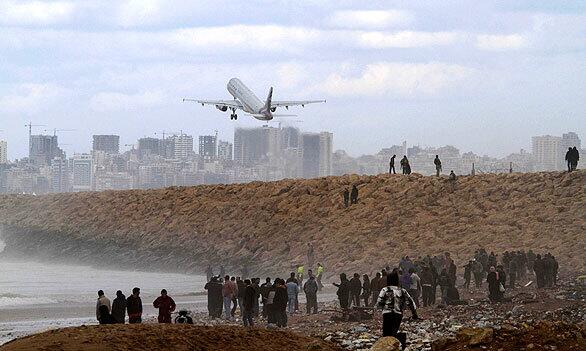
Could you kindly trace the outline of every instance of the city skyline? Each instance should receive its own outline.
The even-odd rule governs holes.
[[[380,3],[317,1],[284,2],[256,1],[235,4],[228,1],[165,1],[161,0],[127,1],[4,1],[0,7],[0,49],[3,53],[0,90],[0,138],[8,142],[10,159],[26,156],[28,144],[23,125],[30,121],[53,128],[76,129],[61,138],[68,154],[87,149],[92,134],[120,134],[123,138],[121,145],[161,130],[185,131],[191,134],[208,134],[217,129],[221,137],[232,134],[234,126],[252,127],[260,124],[243,119],[236,124],[213,108],[181,103],[182,97],[229,97],[225,90],[225,81],[238,76],[255,91],[262,92],[274,85],[274,99],[311,97],[327,98],[328,103],[297,111],[306,130],[331,130],[337,137],[336,148],[347,150],[353,155],[371,154],[388,145],[406,140],[423,145],[453,145],[498,158],[528,147],[531,136],[547,134],[561,135],[569,129],[586,136],[586,92],[582,87],[586,74],[583,63],[586,59],[586,6],[585,2],[485,1],[481,4],[460,0],[451,0],[438,3],[403,1]]]

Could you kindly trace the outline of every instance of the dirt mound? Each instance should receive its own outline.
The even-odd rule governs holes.
[[[217,350],[234,351],[241,350],[245,351],[254,350],[319,350],[328,351],[339,350],[336,346],[330,343],[285,331],[258,329],[249,329],[231,326],[218,326],[210,327],[172,324],[168,325],[143,324],[141,325],[123,325],[85,326],[53,330],[34,335],[13,341],[0,347],[0,351],[29,351],[33,350],[72,351],[118,350],[148,350],[152,351],[167,350]]]
[[[432,342],[432,351],[460,351],[474,349],[479,349],[499,351],[536,350],[581,351],[586,349],[586,324],[574,325],[557,322],[541,322],[534,325],[524,324],[519,326],[503,325],[498,331],[490,328],[479,328],[475,329],[465,328],[460,331],[455,338],[440,339]]]
[[[30,196],[17,195],[0,197],[0,232],[6,244],[6,253],[18,252],[33,256],[50,258],[75,257],[88,263],[108,261],[113,265],[144,267],[151,264],[161,269],[184,270],[200,270],[208,264],[225,265],[228,271],[248,264],[251,272],[287,272],[292,262],[306,262],[306,243],[314,243],[316,262],[325,262],[326,273],[366,271],[395,262],[403,255],[435,254],[448,250],[460,263],[469,257],[475,248],[482,246],[495,251],[530,248],[537,252],[550,251],[559,258],[562,270],[568,266],[574,271],[585,271],[586,227],[586,170],[569,173],[494,174],[459,177],[455,185],[446,178],[393,175],[365,176],[352,175],[304,180],[284,180],[275,182],[169,188],[156,190],[140,190]],[[341,192],[353,184],[359,187],[359,204],[343,207]]]

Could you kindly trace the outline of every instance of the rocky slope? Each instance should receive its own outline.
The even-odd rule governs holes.
[[[286,180],[268,183],[258,182],[243,184],[169,188],[165,189],[47,195],[38,197],[18,195],[0,197],[0,234],[6,244],[5,254],[23,254],[39,257],[142,268],[180,271],[201,269],[210,263],[236,269],[248,264],[252,272],[286,272],[292,263],[305,261],[308,242],[314,243],[317,261],[323,261],[329,273],[358,270],[367,271],[395,262],[403,255],[437,254],[447,250],[462,263],[479,245],[499,253],[507,249],[532,249],[538,252],[550,251],[560,258],[561,266],[584,272],[586,264],[586,171],[569,173],[548,173],[461,176],[454,184],[445,178],[393,175],[365,176],[352,175],[305,180]],[[359,187],[359,204],[344,208],[341,192],[353,184]]]

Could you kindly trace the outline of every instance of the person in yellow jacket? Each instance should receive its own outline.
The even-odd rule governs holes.
[[[321,291],[322,287],[323,289],[322,279],[324,271],[324,267],[321,263],[317,263],[316,278],[318,286],[318,290]]]

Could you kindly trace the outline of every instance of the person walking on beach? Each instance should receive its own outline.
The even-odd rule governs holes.
[[[171,323],[172,319],[171,318],[171,312],[175,311],[176,305],[174,301],[167,293],[166,289],[161,289],[161,295],[153,302],[153,306],[159,310],[158,319],[158,323]]]
[[[142,323],[142,314],[143,310],[142,303],[140,296],[140,288],[136,287],[132,289],[132,294],[127,299],[127,312],[129,319],[129,324]]]
[[[104,290],[99,290],[98,293],[98,297],[96,305],[96,317],[100,324],[106,324],[106,321],[101,318],[104,313],[103,311],[106,311],[109,316],[111,309],[111,304],[110,300],[106,297],[103,291]],[[100,310],[101,306],[107,306],[107,311],[106,309]]]
[[[438,155],[436,155],[434,160],[434,164],[436,168],[436,176],[439,177],[442,170],[442,165],[441,160],[440,160]]]
[[[335,283],[332,284],[338,288],[337,293],[338,298],[340,305],[340,306],[343,310],[348,309],[349,305],[350,289],[350,284],[345,273],[341,273],[340,276],[340,282],[339,284]]]
[[[293,271],[290,278],[287,281],[286,286],[288,298],[287,307],[288,305],[288,312],[289,314],[293,314],[295,312],[296,308],[299,291],[299,287],[298,282],[295,278],[295,274]]]
[[[306,305],[307,314],[309,315],[313,309],[313,314],[317,314],[318,307],[317,300],[318,285],[314,276],[312,274],[304,285],[303,289],[305,293],[307,302]]]
[[[116,293],[117,297],[113,300],[111,313],[115,323],[120,324],[125,324],[126,306],[126,298],[120,289]]]
[[[243,324],[246,328],[248,326],[253,327],[254,325],[253,317],[254,307],[255,306],[254,301],[256,298],[256,291],[252,285],[251,280],[245,278],[244,282],[245,288],[244,287],[243,307],[242,316]]]
[[[204,286],[204,289],[207,290],[208,308],[209,316],[213,318],[221,318],[223,300],[222,291],[222,284],[218,281],[218,277],[212,277],[210,281]]]
[[[234,291],[233,285],[230,280],[230,276],[226,275],[224,279],[224,283],[222,288],[222,292],[224,309],[224,318],[230,320],[232,315],[231,312],[231,306],[232,300],[235,294],[235,289]]]
[[[396,155],[393,155],[390,160],[389,165],[389,174],[396,174],[395,167],[395,161]]]
[[[402,345],[405,345],[406,341],[398,335],[398,331],[403,318],[403,312],[406,306],[411,310],[412,318],[415,320],[419,319],[414,301],[409,294],[404,288],[399,287],[399,277],[397,272],[393,270],[387,277],[387,286],[380,291],[376,305],[383,310],[383,337],[390,336],[397,338],[401,341]]]

